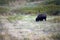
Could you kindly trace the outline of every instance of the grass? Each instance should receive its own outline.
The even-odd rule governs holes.
[[[3,37],[0,33],[0,40],[3,40]]]
[[[11,22],[18,20],[26,20],[24,19],[29,20],[27,19],[31,20],[34,20],[36,17],[36,15],[16,15],[14,16],[9,16],[7,19]],[[49,17],[49,16],[47,17],[52,19],[47,20],[48,22],[59,23],[60,21],[60,16],[55,16],[57,17],[53,16],[53,18]]]
[[[56,22],[60,22],[60,17],[55,18],[53,19],[55,23]]]
[[[52,34],[51,38],[53,38],[55,40],[60,40],[60,34],[58,33],[54,33],[56,34]]]
[[[10,10],[9,9],[8,7],[4,8],[5,7],[0,7],[0,13],[6,13]]]
[[[28,38],[24,38],[24,40],[31,40]]]
[[[34,40],[50,40],[52,39],[55,40],[58,39],[58,40],[60,39],[60,34],[53,34],[51,36],[48,36],[48,34],[47,35],[42,34],[42,35],[39,35],[39,38],[37,37],[37,39]],[[12,20],[15,21],[15,20],[21,20],[25,18],[27,18],[29,20],[30,18],[33,18],[34,17],[33,15],[31,16],[31,15],[26,16],[26,15],[16,15],[16,16],[10,16],[7,18],[8,20],[12,21]],[[25,38],[23,38],[23,40],[31,40],[32,39],[33,40],[34,38],[25,37]],[[15,38],[14,37],[11,37],[11,38],[10,37],[8,37],[9,35],[6,36],[6,38],[10,38],[11,39],[12,38],[12,40],[15,40]],[[34,37],[33,35],[34,35],[34,33],[33,34],[31,34]],[[58,18],[58,17],[55,17]],[[28,18],[29,18],[29,19]],[[55,18],[54,18],[55,19]],[[33,20],[33,19],[32,19]],[[58,20],[58,19],[57,20]],[[29,23],[30,24],[30,23]],[[28,25],[28,24],[27,24]],[[31,27],[31,26],[30,26]],[[50,34],[49,35],[50,35]],[[1,36],[2,37],[2,36]]]
[[[13,21],[20,20],[24,17],[23,16],[19,16],[15,15],[17,16],[10,16],[7,18],[10,22]]]
[[[16,15],[14,16],[9,16],[7,19],[11,22],[18,20],[27,20],[27,21],[34,20],[34,17],[35,19],[36,15]],[[28,20],[28,19],[29,19],[30,20]]]
[[[60,16],[56,17],[48,21],[56,23],[60,23]]]

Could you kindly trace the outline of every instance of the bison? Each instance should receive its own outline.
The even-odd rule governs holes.
[[[38,16],[36,18],[37,23],[38,21],[42,21],[45,20],[46,22],[47,15],[45,14],[38,14]]]

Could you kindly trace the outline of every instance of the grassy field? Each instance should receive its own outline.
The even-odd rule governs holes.
[[[59,20],[55,18],[58,18],[58,16],[47,16],[47,21],[43,21],[37,22],[35,21],[36,15],[16,15],[14,16],[10,16],[7,18],[1,18],[0,20],[3,26],[4,30],[2,31],[2,35],[0,35],[0,39],[7,40],[60,40],[60,23],[56,22],[51,22],[54,21],[54,19]],[[4,35],[4,33],[5,33],[5,34]],[[4,38],[3,39],[3,37],[4,37]]]

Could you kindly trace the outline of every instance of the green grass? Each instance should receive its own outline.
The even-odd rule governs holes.
[[[26,13],[31,12],[32,14],[36,14],[39,10],[40,12],[41,13],[45,12],[50,15],[51,15],[55,14],[53,13],[59,10],[60,10],[59,6],[55,5],[39,5],[35,7],[24,7],[16,9],[14,10],[18,10],[18,11]],[[55,8],[55,9],[54,10],[54,8]]]
[[[8,6],[7,8],[1,7],[0,8],[0,13],[2,14],[3,13],[7,13],[9,10]]]
[[[7,19],[10,21],[22,20],[23,16],[19,16],[15,15],[17,16],[9,16]]]
[[[35,15],[16,15],[14,16],[9,16],[7,19],[11,22],[18,20],[22,20],[29,21],[35,20],[33,19],[37,16]]]

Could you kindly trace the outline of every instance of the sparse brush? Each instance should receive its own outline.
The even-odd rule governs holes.
[[[60,22],[60,18],[58,17],[53,19],[55,23],[56,22]]]
[[[55,40],[60,40],[60,34],[58,33],[56,34],[52,34],[51,38],[53,38]]]
[[[3,40],[3,37],[0,33],[0,40]]]
[[[50,20],[48,20],[48,21],[56,23],[60,23],[60,17],[56,17]]]
[[[20,20],[24,17],[20,16],[16,16],[18,15],[15,16],[11,16],[7,18],[10,22],[17,21],[15,20]]]

